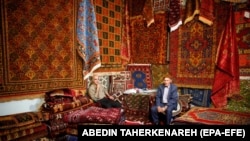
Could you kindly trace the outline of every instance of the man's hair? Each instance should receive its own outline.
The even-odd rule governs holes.
[[[99,75],[97,74],[93,74],[93,75],[89,77],[90,83],[89,85],[92,85],[94,82],[94,77],[98,77],[99,79]]]
[[[92,77],[91,81],[92,80],[93,82],[94,78],[95,77],[99,78],[99,75],[97,74],[93,74]]]
[[[167,73],[163,76],[163,80],[166,78],[170,78],[172,81],[172,76],[168,73]]]

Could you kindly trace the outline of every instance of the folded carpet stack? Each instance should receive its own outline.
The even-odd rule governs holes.
[[[55,138],[61,134],[67,134],[68,123],[63,121],[63,116],[68,115],[76,110],[81,110],[86,109],[94,105],[94,103],[88,96],[84,90],[79,90],[66,88],[64,89],[60,89],[49,91],[45,93],[45,101],[43,105],[42,106],[42,110],[45,115],[47,115],[46,122],[48,126],[49,130],[49,137],[51,138]]]
[[[24,112],[26,113],[21,113],[3,116],[0,116],[0,141],[8,141],[12,140],[19,141],[28,141],[35,140],[39,141],[40,140],[47,140],[48,130],[47,125],[42,122],[44,121],[43,114],[40,112]]]
[[[77,135],[77,126],[81,124],[89,125],[89,124],[93,125],[100,124],[119,124],[122,116],[122,111],[120,108],[116,108],[106,109],[102,108],[96,103],[86,94],[86,90],[78,90],[66,88],[64,89],[59,89],[51,91],[45,93],[45,101],[42,107],[43,114],[46,115],[46,122],[48,126],[49,132],[49,138],[54,139],[62,136],[63,135]]]

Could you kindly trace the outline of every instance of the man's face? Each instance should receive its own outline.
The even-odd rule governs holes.
[[[164,80],[164,84],[165,86],[169,86],[172,81],[170,78],[165,78]]]
[[[94,76],[93,78],[93,82],[96,84],[100,83],[99,82],[99,80],[98,76]]]

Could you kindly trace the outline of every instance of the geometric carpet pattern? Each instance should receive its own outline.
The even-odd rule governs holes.
[[[191,103],[197,106],[208,107],[210,106],[211,96],[211,89],[203,89],[187,88],[180,88],[181,93],[183,94],[187,94],[191,95],[192,99]]]
[[[212,85],[214,76],[214,65],[216,53],[216,34],[215,36],[216,30],[216,24],[211,25],[213,26],[208,26],[200,22],[199,22],[197,18],[188,23],[180,27],[176,37],[176,32],[170,33],[174,36],[171,39],[171,43],[173,39],[174,40],[172,44],[177,45],[176,47],[171,47],[170,49],[171,51],[169,69],[170,72],[173,76],[176,84],[180,87],[199,88],[203,88],[210,89]]]
[[[242,76],[249,77],[250,75],[250,39],[250,20],[245,18],[242,17],[244,17],[243,12],[235,12],[236,31],[237,40],[237,44],[239,52],[239,58],[240,76]]]
[[[121,51],[122,41],[122,27],[123,5],[123,1],[102,1],[96,0],[98,1],[94,1],[95,8],[98,33],[98,37],[100,49],[101,57],[101,67],[96,71],[101,72],[119,71],[124,70],[123,66],[121,64],[121,59],[122,55],[123,55]]]
[[[168,72],[168,65],[162,65],[156,64],[152,64],[152,68],[151,66],[152,72],[152,80],[153,78],[152,82],[153,80],[152,88],[154,89],[158,88],[158,87],[162,82],[164,75],[166,75]]]
[[[190,109],[190,110],[180,117],[176,118],[174,121],[174,123],[181,124],[179,123],[192,124],[213,125],[250,125],[250,113],[244,113],[231,111],[219,109],[217,108],[212,108],[198,107],[194,107]]]
[[[133,87],[136,88],[146,89],[145,88],[151,89],[152,87],[152,75],[151,64],[128,64],[127,67],[127,71],[130,71],[131,72],[131,76],[133,83]]]
[[[32,93],[41,93],[48,90],[56,88],[63,88],[67,87],[72,88],[84,88],[85,84],[82,73],[83,63],[76,53],[75,44],[75,28],[76,13],[74,9],[76,9],[76,2],[73,0],[63,1],[65,0],[49,1],[44,2],[42,1],[33,1],[25,0],[21,1],[9,0],[1,0],[1,15],[5,15],[1,21],[7,21],[1,23],[2,30],[1,37],[0,58],[0,96],[10,96],[23,95],[32,96]]]
[[[166,15],[164,14],[156,14],[154,17],[155,22],[150,26],[149,27],[145,26],[145,20],[141,17],[139,17],[131,19],[130,23],[131,27],[131,58],[130,63],[151,64],[165,64],[166,62],[166,58],[167,54],[166,45],[167,34],[166,25]]]

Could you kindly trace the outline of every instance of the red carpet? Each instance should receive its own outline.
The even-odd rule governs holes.
[[[250,125],[250,113],[244,113],[229,111],[213,108],[195,107],[180,117],[176,118],[173,122],[173,124],[196,124],[215,125]]]

